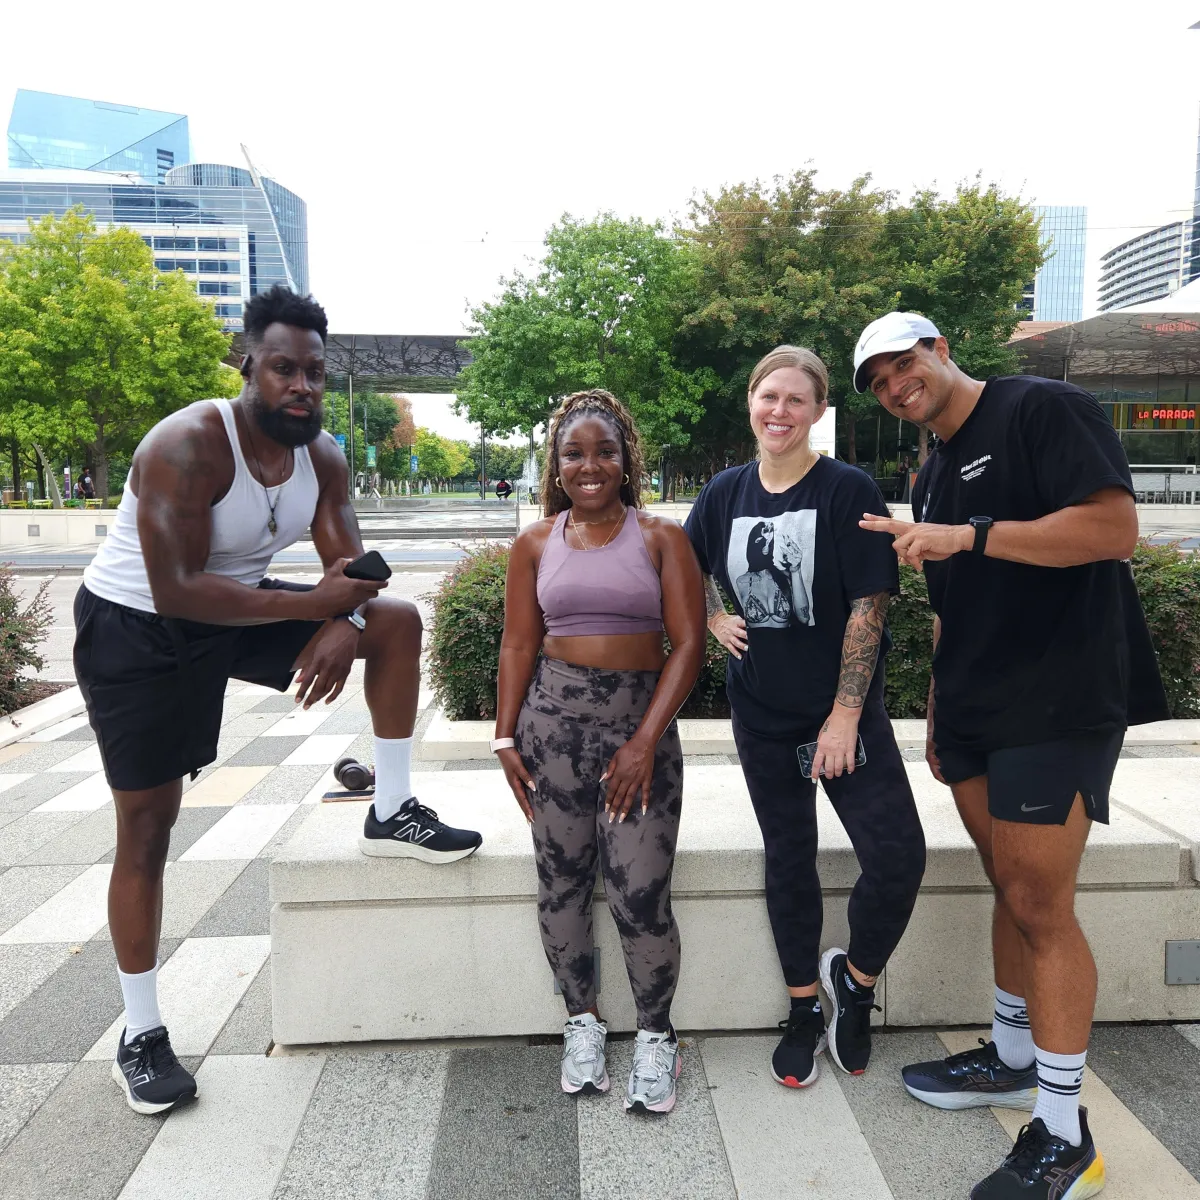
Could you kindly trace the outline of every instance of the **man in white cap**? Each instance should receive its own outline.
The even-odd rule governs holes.
[[[903,1069],[904,1086],[918,1099],[947,1110],[989,1105],[1033,1109],[1034,1116],[1004,1164],[973,1189],[973,1200],[1030,1200],[1094,1195],[1104,1184],[1104,1167],[1078,1102],[1096,994],[1096,966],[1073,909],[1077,871],[1092,821],[1108,822],[1108,789],[1127,725],[1170,715],[1128,560],[1137,540],[1138,524],[1128,463],[1117,435],[1096,399],[1069,383],[1028,375],[975,380],[957,367],[936,325],[916,313],[891,312],[865,328],[854,355],[855,390],[870,390],[893,416],[928,427],[940,441],[920,470],[913,493],[914,523],[865,514],[864,528],[892,533],[899,558],[924,571],[935,619],[926,755],[935,777],[948,785],[996,892],[993,926],[995,1004],[992,1040],[980,1049]]]

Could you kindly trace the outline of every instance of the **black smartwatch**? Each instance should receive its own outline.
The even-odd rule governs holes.
[[[969,517],[969,523],[974,530],[974,541],[970,552],[978,555],[984,555],[989,531],[994,523],[992,517],[982,516]]]

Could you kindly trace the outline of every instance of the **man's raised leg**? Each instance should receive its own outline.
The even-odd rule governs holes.
[[[992,925],[992,947],[994,971],[994,1005],[991,1041],[981,1047],[940,1060],[915,1064],[901,1070],[905,1088],[915,1097],[934,1106],[947,1109],[991,1106],[1032,1109],[1036,1098],[1035,1050],[1027,1012],[1025,976],[1025,942],[997,882],[993,845],[994,821],[988,810],[987,776],[978,776],[951,785],[958,812],[979,853],[985,871],[995,891]]]
[[[431,863],[446,863],[469,856],[483,841],[478,833],[444,825],[431,810],[416,802],[410,780],[412,746],[419,694],[422,623],[418,610],[410,601],[380,595],[367,603],[364,612],[366,626],[360,638],[358,657],[365,659],[365,695],[373,725],[375,758],[375,798],[366,818],[360,849],[367,855],[386,857],[414,857]]]

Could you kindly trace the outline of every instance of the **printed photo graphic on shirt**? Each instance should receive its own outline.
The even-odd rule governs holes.
[[[727,570],[748,628],[786,628],[794,625],[815,626],[812,597],[817,512],[814,508],[782,513],[775,517],[738,517],[733,520],[727,554]]]

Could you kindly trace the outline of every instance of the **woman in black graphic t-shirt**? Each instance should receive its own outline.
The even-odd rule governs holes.
[[[874,983],[905,930],[924,870],[924,839],[906,774],[883,703],[883,657],[889,643],[884,616],[890,595],[898,591],[898,569],[889,538],[859,528],[862,512],[888,512],[874,483],[858,469],[812,452],[808,432],[825,410],[829,376],[819,357],[807,350],[784,345],[760,361],[750,379],[748,417],[759,446],[759,461],[722,472],[705,485],[685,525],[705,574],[711,630],[730,652],[727,680],[736,744],[765,845],[767,906],[792,1008],[771,1064],[777,1081],[798,1088],[815,1082],[825,1031],[818,998],[818,974],[833,1006],[828,1045],[838,1066],[857,1074],[868,1065]],[[816,868],[817,838],[815,781],[818,777],[850,837],[863,870],[849,902],[850,953],[832,947],[819,959],[823,900]],[[716,584],[734,601],[736,614],[726,614]],[[807,775],[797,751],[814,744],[807,754]]]

